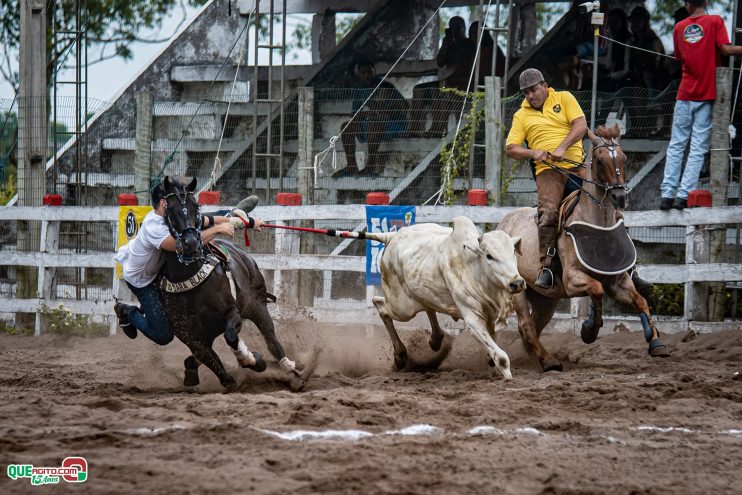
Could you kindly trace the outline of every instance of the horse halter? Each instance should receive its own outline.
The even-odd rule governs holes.
[[[170,217],[168,208],[166,208],[165,217],[169,229],[176,241],[176,254],[179,261],[186,265],[203,260],[203,253],[202,249],[203,245],[201,234],[202,220],[200,209],[192,192],[188,191],[176,191],[168,194],[162,198],[167,201],[172,197],[176,197],[179,201],[182,207],[182,211],[186,226],[182,231],[178,232],[174,227]],[[197,252],[202,254],[198,256],[184,256],[183,236],[190,231],[194,231],[197,237],[198,245]],[[189,194],[196,205],[196,210],[197,214],[195,226],[188,223],[188,216],[187,203]]]
[[[606,148],[612,160],[615,176],[621,184],[610,184],[606,183],[602,184],[596,183],[595,184],[601,187],[605,190],[606,194],[613,189],[622,189],[628,193],[628,188],[622,179],[620,170],[617,163],[617,152],[616,148],[620,148],[620,146],[612,137],[610,143],[601,136],[603,143],[593,147],[592,151],[593,159],[596,158],[595,153],[597,149]]]

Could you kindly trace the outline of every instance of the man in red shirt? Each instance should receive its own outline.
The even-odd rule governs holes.
[[[707,0],[687,0],[684,5],[690,16],[676,25],[673,32],[675,58],[682,64],[682,76],[674,112],[671,139],[667,150],[663,182],[661,186],[660,210],[681,209],[687,208],[688,191],[695,189],[705,156],[708,151],[712,125],[712,106],[716,97],[715,68],[720,65],[721,56],[742,55],[742,46],[731,46],[725,25],[720,15],[706,15]],[[683,153],[690,139],[690,150],[681,179]]]

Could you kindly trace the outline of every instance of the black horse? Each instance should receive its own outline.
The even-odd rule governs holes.
[[[194,193],[196,186],[195,177],[188,183],[181,177],[165,177],[163,184],[166,194],[167,209],[165,219],[171,234],[176,240],[176,252],[167,252],[161,283],[164,307],[174,334],[193,352],[185,361],[184,385],[191,387],[199,384],[198,367],[202,362],[214,373],[227,390],[236,388],[236,381],[226,370],[212,346],[216,337],[223,333],[226,342],[231,347],[241,366],[260,372],[266,369],[266,363],[259,353],[249,351],[238,335],[244,318],[251,320],[261,332],[272,355],[278,360],[287,377],[291,389],[297,391],[303,389],[304,381],[294,362],[288,359],[275,334],[273,322],[267,308],[268,300],[276,298],[267,292],[264,279],[255,262],[247,253],[229,241],[212,241],[216,246],[204,247],[201,240],[201,214]]]

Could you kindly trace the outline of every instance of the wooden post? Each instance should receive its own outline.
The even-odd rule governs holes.
[[[150,195],[149,195],[151,172],[151,154],[153,101],[151,93],[146,91],[136,93],[136,113],[135,150],[134,173],[134,189],[136,192],[138,202],[141,206],[150,204]]]
[[[717,67],[716,72],[716,87],[717,97],[713,107],[710,155],[710,189],[712,197],[712,207],[727,206],[727,196],[730,147],[731,143],[728,132],[732,101],[732,86],[733,70],[728,67]],[[724,282],[709,283],[708,315],[710,321],[723,321],[724,316],[725,288]],[[723,262],[723,251],[726,241],[726,230],[722,224],[709,232],[709,263],[716,263]]]
[[[336,45],[336,20],[335,13],[331,11],[326,11],[323,13],[315,14],[312,19],[312,30],[311,34],[312,48],[312,64],[318,64],[325,60],[330,52]]]
[[[298,171],[299,192],[302,196],[303,205],[310,205],[314,203],[314,188],[315,172],[313,168],[314,152],[314,92],[312,87],[301,87],[298,96],[299,102]],[[299,275],[299,282],[298,305],[308,307],[314,306],[314,298],[317,275],[314,271],[300,270]],[[300,240],[300,254],[315,254],[314,235],[303,235]],[[302,227],[314,228],[314,221],[305,220],[300,223]]]
[[[485,76],[485,190],[487,191],[489,203],[496,206],[501,205],[501,195],[502,137],[501,127],[499,121],[501,117],[501,77]]]
[[[20,0],[20,30],[18,112],[18,171],[17,176],[18,206],[42,206],[42,196],[46,193],[45,174],[45,166],[48,153],[48,129],[46,63],[46,2],[42,0]],[[17,243],[18,251],[35,251],[39,249],[41,222],[33,221],[19,221],[17,225]],[[38,287],[39,275],[36,269],[27,267],[19,267],[16,272],[17,289],[16,297],[21,299],[34,297]],[[35,320],[26,313],[17,313],[16,324],[20,327],[29,327]]]
[[[37,290],[39,296],[40,302],[50,307],[49,301],[56,299],[56,267],[47,267],[42,265],[38,268],[39,272]],[[48,221],[44,220],[42,224],[40,238],[40,252],[43,253],[53,254],[58,252],[59,242],[60,221]],[[36,319],[35,330],[34,334],[37,336],[41,334],[42,330],[46,330],[46,323],[40,313],[36,313]]]

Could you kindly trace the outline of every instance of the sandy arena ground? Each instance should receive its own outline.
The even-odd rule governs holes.
[[[742,493],[742,331],[664,336],[673,357],[662,360],[648,358],[642,333],[609,332],[589,347],[572,334],[546,335],[545,344],[565,365],[565,372],[542,374],[524,351],[516,332],[505,332],[498,340],[511,357],[514,380],[491,379],[482,349],[467,333],[455,338],[451,353],[438,372],[392,372],[390,342],[382,326],[347,326],[278,322],[279,335],[292,355],[316,356],[318,365],[304,392],[289,392],[274,365],[261,375],[240,369],[221,338],[215,348],[241,385],[237,393],[223,394],[214,376],[202,366],[197,393],[184,392],[182,362],[188,352],[180,342],[161,349],[140,336],[132,342],[121,334],[111,338],[0,337],[0,493],[197,493],[395,493],[514,493],[584,494],[593,493]],[[7,464],[59,465],[65,456],[83,455],[90,464],[87,482],[33,487],[28,479],[8,479]],[[426,351],[426,336],[409,330],[403,334],[413,356]],[[263,348],[256,331],[244,327],[242,334],[250,347]],[[327,435],[338,429],[335,439],[290,439],[304,431]]]

